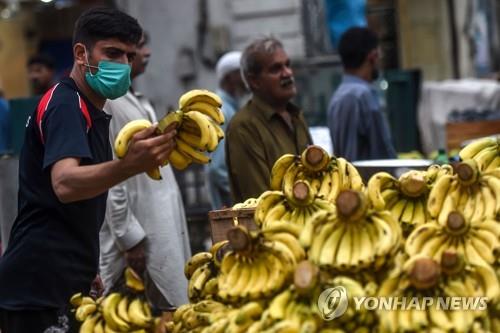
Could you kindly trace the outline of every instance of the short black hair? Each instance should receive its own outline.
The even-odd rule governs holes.
[[[338,51],[340,55],[343,66],[348,69],[356,69],[361,66],[370,52],[378,47],[379,43],[377,35],[370,29],[363,27],[353,27],[344,32],[339,42]]]
[[[28,66],[39,64],[44,66],[51,70],[55,70],[55,64],[54,59],[50,56],[46,54],[37,54],[31,57],[30,57],[27,63]]]
[[[73,46],[77,43],[83,43],[87,48],[91,49],[96,42],[100,40],[115,38],[124,43],[131,44],[138,44],[142,35],[142,29],[137,20],[125,13],[116,9],[107,7],[94,7],[81,14],[75,24],[73,39]]]

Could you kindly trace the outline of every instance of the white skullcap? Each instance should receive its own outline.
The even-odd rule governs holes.
[[[219,60],[216,65],[216,74],[218,82],[222,80],[226,74],[235,70],[240,70],[240,61],[242,53],[239,51],[232,51],[223,55]]]

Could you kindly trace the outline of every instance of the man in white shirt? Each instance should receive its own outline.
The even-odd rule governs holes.
[[[181,194],[170,165],[161,168],[162,181],[152,180],[144,172],[110,189],[107,202],[106,218],[100,233],[101,256],[100,261],[100,274],[107,292],[121,283],[124,268],[128,265],[146,278],[146,292],[149,299],[158,310],[164,310],[187,303],[187,282],[183,272],[184,264],[191,255],[185,215]],[[110,127],[110,139],[112,144],[120,129],[127,123],[135,119],[147,119],[154,123],[157,119],[153,108],[144,96],[130,89],[125,96],[107,102],[103,110],[112,115]],[[151,52],[146,43],[146,36],[143,36],[137,50],[137,55],[132,65],[131,78],[133,79],[145,71]]]

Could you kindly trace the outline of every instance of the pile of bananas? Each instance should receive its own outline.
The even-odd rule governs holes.
[[[245,202],[240,203],[236,203],[232,208],[233,210],[245,208],[254,208],[257,206],[258,202],[258,198],[249,198],[244,201]]]
[[[141,293],[144,291],[144,285],[141,279],[131,268],[127,268],[124,273],[127,289],[124,293],[114,292],[95,300],[87,296],[83,296],[81,292],[73,295],[70,300],[71,305],[75,307],[75,318],[82,323],[80,327],[80,333],[119,332],[155,332],[161,326],[161,319],[152,315],[150,306]]]
[[[158,132],[161,133],[172,124],[176,123],[177,134],[175,139],[176,147],[172,152],[167,161],[164,161],[164,165],[169,163],[175,168],[179,170],[185,169],[192,163],[196,163],[205,164],[210,162],[210,158],[204,152],[213,152],[224,137],[224,132],[220,127],[224,122],[224,116],[220,109],[222,105],[222,101],[219,96],[209,91],[208,90],[192,90],[182,95],[179,101],[179,110],[169,113],[163,118],[159,120],[157,128]],[[118,158],[122,158],[126,155],[129,143],[135,133],[153,125],[149,120],[143,119],[138,119],[127,123],[119,132],[115,140],[114,145],[115,154]],[[161,174],[159,168],[146,172],[152,179],[161,180]]]
[[[495,137],[488,137],[474,141],[462,149],[459,153],[460,158],[463,160],[474,159],[479,167],[481,171],[489,171],[497,169],[500,167],[500,135]]]
[[[310,332],[331,333],[354,332],[500,332],[500,197],[500,169],[492,164],[499,156],[497,139],[466,146],[461,153],[463,161],[454,165],[431,166],[426,170],[408,172],[396,178],[386,173],[375,174],[368,182],[366,189],[354,166],[343,159],[330,156],[318,146],[308,147],[300,156],[284,155],[274,164],[269,190],[240,206],[255,205],[255,221],[259,229],[251,232],[238,225],[227,232],[227,241],[216,243],[210,252],[195,255],[186,265],[191,303],[180,307],[167,327],[173,332]],[[436,307],[437,297],[487,297],[487,310],[444,310]],[[357,307],[354,297],[405,297],[406,308],[369,310]],[[318,302],[326,288],[345,287],[348,300],[342,316],[330,321],[324,319],[332,310],[331,299]],[[409,303],[413,297],[434,297],[434,305],[420,311]],[[489,153],[495,148],[496,153],[487,164],[484,156],[478,160],[475,156],[486,147]]]

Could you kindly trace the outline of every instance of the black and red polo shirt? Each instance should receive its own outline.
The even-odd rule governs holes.
[[[32,114],[26,125],[25,140],[20,156],[19,173],[18,214],[11,232],[8,248],[0,260],[0,309],[21,310],[56,308],[61,309],[67,306],[70,296],[77,292],[88,292],[98,270],[99,252],[99,231],[104,218],[107,193],[91,199],[65,204],[59,201],[52,188],[50,172],[53,164],[62,159],[70,157],[81,158],[81,165],[90,165],[112,160],[112,153],[109,141],[109,122],[111,117],[96,107],[80,92],[72,79],[66,78],[54,87],[43,97],[38,109]]]

